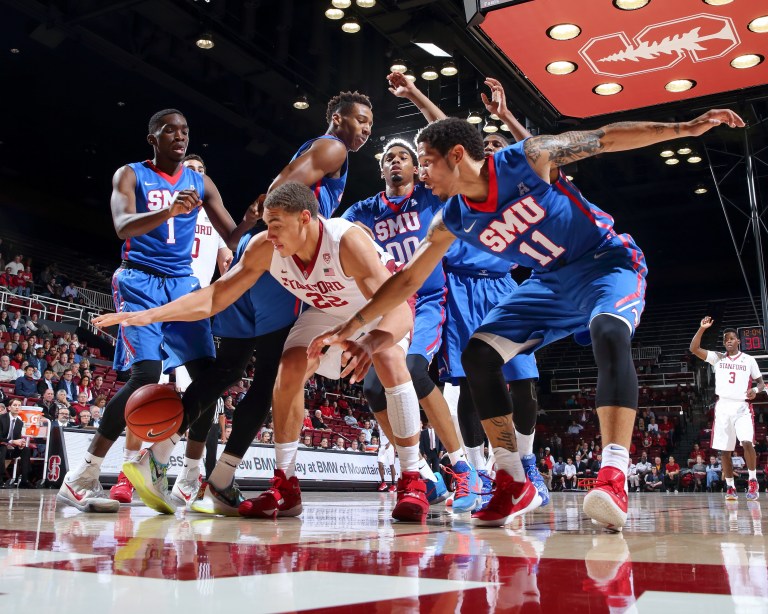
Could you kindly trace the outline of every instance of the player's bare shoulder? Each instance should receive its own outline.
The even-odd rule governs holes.
[[[242,261],[246,267],[257,267],[268,271],[274,252],[274,245],[267,238],[267,231],[265,230],[253,236],[249,242],[244,252]]]

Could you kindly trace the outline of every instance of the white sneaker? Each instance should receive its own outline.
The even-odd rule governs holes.
[[[85,469],[79,477],[75,477],[75,472],[71,471],[67,473],[57,495],[57,500],[67,505],[74,507],[80,511],[87,512],[115,513],[120,509],[120,503],[109,498],[107,493],[103,490],[99,480],[99,467],[93,466]]]
[[[156,462],[150,447],[141,451],[137,456],[123,464],[123,472],[134,487],[137,493],[145,505],[163,514],[175,514],[176,507],[171,500],[168,490],[167,471],[169,465]]]
[[[195,512],[214,515],[219,515],[236,517],[240,515],[238,509],[240,504],[245,500],[234,480],[229,487],[220,491],[208,482],[203,482],[198,494],[197,499],[192,502],[190,509]]]
[[[202,477],[199,465],[182,472],[176,480],[172,489],[171,496],[175,502],[188,508],[194,502],[202,483]]]

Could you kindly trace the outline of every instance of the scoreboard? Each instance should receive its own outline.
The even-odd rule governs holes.
[[[747,352],[765,352],[765,343],[764,330],[762,326],[753,326],[751,327],[741,327],[737,329],[738,336],[740,341],[740,350]]]

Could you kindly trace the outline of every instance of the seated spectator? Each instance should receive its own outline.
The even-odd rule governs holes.
[[[663,487],[662,478],[658,471],[657,466],[654,465],[651,470],[651,473],[646,476],[645,483],[645,490],[649,492],[663,492]]]
[[[562,480],[563,488],[572,489],[576,488],[576,476],[577,468],[573,463],[573,459],[570,457],[568,457],[564,468]]]
[[[78,295],[78,291],[75,287],[73,282],[69,282],[64,288],[61,295],[62,299],[72,302],[77,302]]]
[[[33,288],[33,276],[31,271],[31,267],[27,266],[17,275],[18,294],[27,297],[31,296]]]
[[[693,491],[703,492],[706,487],[707,471],[707,466],[704,464],[702,455],[698,455],[695,460],[695,462],[691,469],[693,477]]]
[[[68,352],[70,359],[73,364],[79,364],[83,359],[82,355],[77,351],[77,344],[71,343],[68,348]]]
[[[224,397],[224,412],[227,422],[231,422],[234,414],[235,408],[233,400],[233,397],[228,395]]]
[[[5,310],[0,310],[0,332],[8,332],[9,320],[9,313]]]
[[[26,361],[22,352],[17,350],[11,359],[11,366],[15,367],[15,368],[22,373],[27,361]]]
[[[56,354],[53,360],[48,362],[50,365],[54,372],[57,378],[61,378],[65,370],[70,369],[71,371],[71,366],[68,355],[64,351]]]
[[[104,377],[100,375],[94,376],[93,384],[91,388],[93,396],[96,397],[102,395],[106,396],[109,392],[109,388],[105,386],[104,381]]]
[[[637,465],[630,460],[630,464],[627,473],[628,488],[632,491],[638,492],[640,489],[640,477],[637,470]]]
[[[370,442],[373,431],[372,426],[370,420],[365,420],[363,428],[361,429],[361,433],[365,435],[365,442],[366,444]]]
[[[75,417],[75,410],[71,406],[67,398],[66,391],[62,389],[56,391],[55,402],[59,410],[66,409],[69,413],[71,417]]]
[[[353,413],[353,410],[350,408],[348,408],[344,417],[344,422],[349,426],[358,427],[358,422]]]
[[[647,453],[643,452],[636,466],[637,473],[642,483],[645,478],[650,472],[653,465],[648,458]]]
[[[588,468],[586,458],[581,457],[581,454],[576,454],[575,458],[576,476],[577,480],[588,477],[587,472]]]
[[[79,412],[76,421],[76,425],[78,429],[84,429],[95,430],[95,427],[91,423],[91,414],[88,408]]]
[[[369,442],[370,441],[366,439],[365,431],[361,431],[358,435],[357,440],[359,448],[360,451],[364,451]]]
[[[45,358],[45,352],[41,345],[41,347],[36,348],[34,356],[29,359],[29,363],[35,368],[35,371],[41,373],[39,374],[44,374],[46,370],[49,370],[49,366],[47,361]],[[51,377],[53,374],[51,370]]]
[[[380,446],[379,440],[379,436],[373,435],[372,434],[371,441],[365,446],[364,451],[370,453],[377,453]]]
[[[651,418],[649,423],[647,427],[647,432],[651,433],[653,432],[658,433],[659,431],[659,427],[657,423],[656,422],[655,418]]]
[[[583,430],[583,426],[579,424],[574,420],[573,420],[568,428],[567,433],[571,435],[577,435]]]
[[[664,472],[664,480],[667,490],[677,492],[680,488],[680,465],[676,464],[674,456],[670,456]]]
[[[312,428],[320,430],[330,430],[328,426],[323,422],[321,410],[317,409],[319,410],[315,410],[314,415],[312,418]]]
[[[344,438],[340,436],[339,435],[336,439],[332,449],[335,450],[345,451],[346,447]]]
[[[333,410],[328,400],[325,397],[321,402],[319,409],[323,417],[333,417]]]
[[[314,428],[312,420],[312,417],[310,416],[309,409],[305,407],[304,412],[303,428],[310,428],[310,429]]]
[[[313,448],[312,441],[312,436],[310,435],[305,435],[301,441],[299,447]]]
[[[11,266],[6,266],[4,272],[0,276],[0,286],[7,292],[14,294],[18,294],[18,284],[17,277],[13,274]]]
[[[324,449],[328,449],[329,447],[329,441],[327,437],[322,437],[319,446],[319,448]]]
[[[539,471],[546,486],[549,491],[552,491],[552,476],[550,468],[548,464],[543,458],[538,464]]]
[[[77,416],[83,411],[89,411],[90,407],[87,397],[86,393],[82,392],[78,394],[76,401],[72,405],[72,406]]]
[[[34,367],[30,365],[27,365],[24,370],[24,374],[15,381],[14,395],[30,398],[39,398],[39,394],[37,390],[37,385],[33,377],[34,371]]]
[[[66,408],[60,408],[57,415],[57,420],[53,424],[54,427],[69,427],[72,422],[72,418],[68,409]]]
[[[689,466],[696,462],[697,457],[701,456],[703,460],[704,456],[704,451],[700,447],[699,443],[694,443],[693,447],[689,455],[688,462]]]
[[[24,331],[25,325],[25,319],[21,317],[21,312],[17,309],[13,314],[10,320],[9,325],[9,332],[19,333],[20,334]],[[18,340],[18,337],[15,338]]]
[[[86,393],[87,401],[90,403],[93,399],[93,394],[91,388],[91,380],[89,376],[84,375],[80,380],[76,386],[78,396],[82,393]]]
[[[77,399],[77,389],[76,384],[73,380],[73,373],[72,369],[68,368],[63,371],[60,381],[57,386],[57,391],[63,390],[66,394],[67,400],[71,403]]]
[[[97,396],[93,401],[93,405],[99,408],[102,416],[107,402],[107,396],[102,394]]]
[[[743,470],[745,467],[745,460],[738,452],[734,451],[732,455],[732,462],[734,470]],[[727,454],[730,452],[725,452],[723,453]]]
[[[0,382],[15,382],[21,375],[15,367],[11,366],[10,356],[4,355],[0,357]]]
[[[350,443],[349,448],[348,446],[347,451],[355,452],[359,452],[360,451],[359,444],[358,440],[352,440]]]
[[[47,325],[40,321],[38,313],[34,312],[25,324],[25,330],[27,335],[35,334],[39,337],[51,334],[51,329]]]
[[[96,428],[100,427],[101,415],[102,409],[95,405],[90,406],[91,418],[91,424]]]
[[[558,459],[553,466],[552,471],[552,477],[553,489],[557,489],[558,487],[562,487],[562,479],[564,474],[565,468],[566,463],[563,461],[562,457],[558,457]]]
[[[46,389],[38,401],[38,406],[42,408],[45,416],[52,420],[56,419],[58,411],[58,407],[55,402],[54,393],[52,389]]]
[[[273,443],[272,437],[273,435],[271,431],[264,431],[261,435],[260,443],[272,445]]]

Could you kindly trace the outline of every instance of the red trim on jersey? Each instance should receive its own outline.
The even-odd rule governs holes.
[[[632,267],[637,273],[638,286],[635,292],[623,298],[616,302],[615,307],[618,308],[627,303],[641,296],[643,288],[643,278],[640,271],[642,267],[637,249],[631,249]],[[625,248],[629,249],[629,244],[625,236],[621,235],[618,236]]]
[[[741,350],[738,354],[733,357],[729,356],[726,352],[726,356],[725,357],[732,361],[734,361],[738,359],[742,354]],[[751,376],[750,375],[750,380],[751,380]],[[751,381],[750,382],[751,385]]]
[[[317,200],[319,201],[322,185],[322,179],[321,179],[314,185],[313,190],[314,195]]]
[[[130,241],[131,237],[127,237],[125,241],[125,248],[123,252],[122,258],[125,260],[129,260],[130,245]]]
[[[164,172],[154,165],[151,160],[147,160],[146,163],[150,169],[168,182],[173,185],[177,183],[181,177],[183,173],[185,167],[181,165],[176,173],[172,176],[171,176]]]
[[[435,340],[425,348],[428,353],[437,348],[442,339],[442,331],[446,318],[445,305],[448,291],[446,286],[443,291],[443,293],[439,300],[441,307],[441,317],[440,322],[437,327],[437,334]]]
[[[612,224],[608,224],[597,220],[594,212],[589,207],[589,209],[584,206],[577,197],[570,192],[565,184],[566,180],[560,176],[554,185],[560,189],[560,192],[567,196],[572,203],[576,205],[579,210],[590,219],[590,221],[596,226],[608,230],[612,229]]]
[[[324,229],[322,221],[319,221],[319,232],[318,239],[315,251],[309,264],[305,267],[301,259],[295,254],[292,257],[294,262],[307,280],[312,273],[318,257],[323,237]]]
[[[411,198],[415,187],[412,187],[410,193],[401,200],[399,204],[393,202],[388,199],[385,192],[383,191],[379,194],[382,201],[386,204],[389,209],[395,213],[399,213],[404,206]]]
[[[462,194],[461,197],[464,202],[471,210],[489,213],[497,210],[498,206],[498,193],[497,180],[494,160],[493,156],[489,156],[486,160],[488,173],[488,195],[485,201],[472,201]]]

